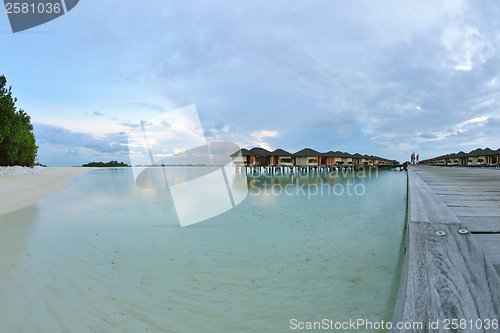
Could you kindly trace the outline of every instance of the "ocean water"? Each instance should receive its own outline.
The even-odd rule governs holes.
[[[380,171],[371,175],[351,172],[336,174],[248,175],[249,193],[243,202],[227,212],[202,222],[181,228],[169,190],[149,190],[136,186],[130,168],[92,170],[72,179],[73,186],[23,209],[0,216],[0,332],[292,332],[291,321],[308,323],[327,319],[334,323],[360,319],[376,322],[391,321],[399,285],[402,257],[402,243],[406,204],[406,172]],[[331,332],[351,332],[333,328]],[[358,331],[386,332],[380,329]]]

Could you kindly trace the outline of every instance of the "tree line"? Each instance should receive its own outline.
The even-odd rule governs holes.
[[[111,161],[106,163],[102,162],[92,162],[85,164],[82,165],[82,167],[128,167],[130,166],[126,164],[123,162]]]
[[[0,75],[0,166],[11,166],[15,165],[28,166],[34,166],[38,148],[35,137],[33,133],[33,127],[30,123],[31,118],[25,111],[16,107],[17,98],[13,98],[11,91],[12,87],[6,88],[7,81],[4,75]]]

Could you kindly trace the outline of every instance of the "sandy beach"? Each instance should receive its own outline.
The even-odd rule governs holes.
[[[70,178],[97,168],[70,167],[48,167],[36,174],[16,175],[5,175],[0,177],[0,211],[0,215],[6,213],[11,212],[58,192],[67,187],[71,186]]]

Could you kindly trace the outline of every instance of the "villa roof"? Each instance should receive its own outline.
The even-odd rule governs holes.
[[[346,157],[346,155],[350,155],[349,154],[341,152],[342,151],[328,151],[330,152],[322,153],[321,156],[326,157]]]
[[[457,153],[453,153],[439,156],[420,161],[422,162],[435,161],[447,159],[457,158],[474,157],[485,156],[489,156],[493,155],[500,154],[500,149],[494,150],[493,150],[489,148],[481,149],[482,148],[478,148],[474,150],[473,150],[468,153],[461,151]]]
[[[265,149],[258,147],[256,147],[249,150],[249,155],[252,156],[268,156],[272,155],[271,152]]]
[[[321,155],[324,155],[322,156],[329,157],[345,157],[346,153],[344,153],[340,151],[330,151]]]
[[[468,156],[480,156],[484,155],[484,153],[483,149],[479,148],[478,148],[474,150],[470,152],[469,152]]]
[[[354,155],[347,152],[335,151],[329,151],[325,153],[321,153],[317,151],[310,148],[305,148],[293,154],[286,151],[282,149],[277,149],[271,152],[263,148],[255,147],[249,150],[244,148],[242,148],[229,156],[236,157],[241,153],[242,156],[283,156],[292,157],[290,156],[299,157],[317,157],[315,156],[328,157],[353,158],[375,159],[383,161],[397,162],[390,160],[372,155],[362,155],[358,153],[354,154]]]
[[[494,151],[487,147],[487,149],[486,147],[483,151],[485,155],[494,155],[495,153]]]
[[[312,149],[308,148],[305,148],[293,154],[293,156],[297,157],[312,156],[321,156],[321,153],[318,152]]]
[[[349,157],[351,155],[340,151],[335,151],[332,156],[337,157],[341,157],[341,158],[345,157]]]
[[[292,156],[292,154],[282,149],[278,149],[274,150],[271,154],[271,155],[276,156]]]

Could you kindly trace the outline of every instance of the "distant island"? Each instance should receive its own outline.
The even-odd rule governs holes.
[[[128,167],[130,166],[122,162],[112,161],[106,163],[104,162],[91,162],[87,164],[83,164],[82,167]]]

